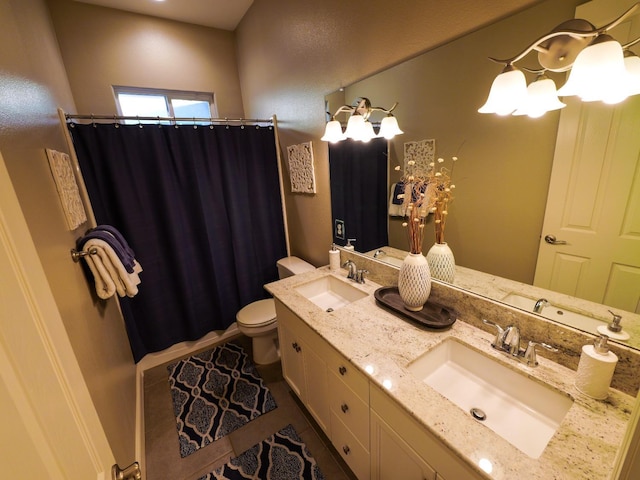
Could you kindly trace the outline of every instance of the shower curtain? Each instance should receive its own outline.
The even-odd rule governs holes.
[[[355,247],[357,251],[366,252],[388,245],[388,194],[387,181],[388,151],[387,140],[383,138],[376,138],[367,143],[360,142],[349,139],[333,144],[329,143],[329,154],[332,216],[334,220],[344,221],[344,231],[342,237],[338,236],[335,227],[333,241],[339,245],[345,245],[347,237],[356,239]]]
[[[262,284],[278,279],[276,261],[287,255],[281,202],[279,178],[273,127],[244,126],[144,125],[96,124],[68,124],[98,225],[109,224],[119,229],[131,245],[143,269],[138,296],[120,300],[133,355],[136,362],[148,353],[162,350],[178,342],[196,340],[211,331],[225,329],[235,320],[235,315],[244,305],[267,296]]]

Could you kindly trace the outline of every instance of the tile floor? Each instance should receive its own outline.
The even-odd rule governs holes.
[[[327,480],[356,480],[353,475],[316,424],[301,407],[283,379],[280,362],[266,367],[258,366],[259,372],[275,399],[277,408],[261,416],[227,436],[207,446],[184,458],[180,457],[178,439],[170,394],[166,364],[145,371],[144,380],[144,405],[146,472],[146,480],[195,480],[218,467],[279,430],[288,424],[292,424],[311,452]],[[241,342],[246,351],[250,353],[251,343],[247,337],[241,336],[233,340]]]

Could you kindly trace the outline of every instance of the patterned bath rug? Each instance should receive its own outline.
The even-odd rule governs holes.
[[[243,348],[234,343],[227,343],[172,364],[168,366],[170,386],[179,439],[181,457],[185,457],[234,431],[263,414],[276,408],[275,400]]]
[[[291,425],[289,425],[260,443],[252,447],[216,470],[198,479],[199,480],[243,480],[247,479],[258,480],[325,480],[324,476],[305,444]]]

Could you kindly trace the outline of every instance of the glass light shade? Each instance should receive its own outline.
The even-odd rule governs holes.
[[[574,63],[567,82],[558,91],[558,96],[566,96],[579,95],[583,101],[602,101],[610,104],[619,103],[627,97],[627,88],[629,75],[625,67],[622,48],[620,44],[607,34],[599,36],[587,47],[578,54]]]
[[[396,135],[405,133],[400,129],[396,117],[389,115],[391,116],[384,117],[381,122],[379,133],[378,135],[387,139],[392,139]]]
[[[326,126],[324,136],[320,138],[323,141],[327,141],[333,143],[341,141],[347,138],[343,132],[342,127],[340,122],[336,120],[331,120],[333,121],[328,122]]]
[[[344,133],[347,138],[351,138],[357,140],[359,140],[365,127],[364,125],[365,121],[363,116],[359,115],[351,115],[348,120],[347,127],[345,133]]]
[[[553,80],[543,75],[527,87],[527,100],[524,105],[513,113],[513,115],[527,115],[532,118],[539,118],[547,112],[565,107],[566,105],[558,99],[555,84]]]
[[[374,132],[373,126],[370,121],[365,121],[363,127],[360,137],[360,138],[355,139],[361,141],[365,143],[369,142],[372,139],[376,137],[375,130]]]
[[[640,58],[634,54],[630,54],[624,58],[624,63],[626,68],[629,75],[628,79],[629,83],[628,88],[628,92],[629,96],[633,95],[640,94]]]
[[[487,101],[478,111],[480,113],[495,113],[502,116],[510,114],[519,108],[526,102],[527,96],[527,88],[525,76],[520,70],[511,65],[507,65],[503,71],[493,81]]]

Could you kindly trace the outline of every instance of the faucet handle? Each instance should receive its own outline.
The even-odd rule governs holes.
[[[557,348],[545,343],[529,341],[527,348],[524,355],[524,359],[527,365],[527,366],[534,367],[538,365],[536,351],[535,347],[540,346],[550,351],[555,353],[559,351]]]
[[[520,351],[520,342],[521,338],[519,328],[515,325],[511,325],[506,328],[504,335],[504,342],[503,344],[505,348],[508,348],[509,353],[512,355],[518,355]]]
[[[487,325],[492,326],[496,328],[496,335],[492,345],[494,348],[498,348],[502,349],[505,341],[505,336],[506,332],[501,326],[495,323],[489,321],[485,319],[481,320]]]
[[[365,283],[365,279],[364,275],[369,273],[369,271],[365,269],[358,269],[356,273],[356,282],[362,284],[364,284]]]

